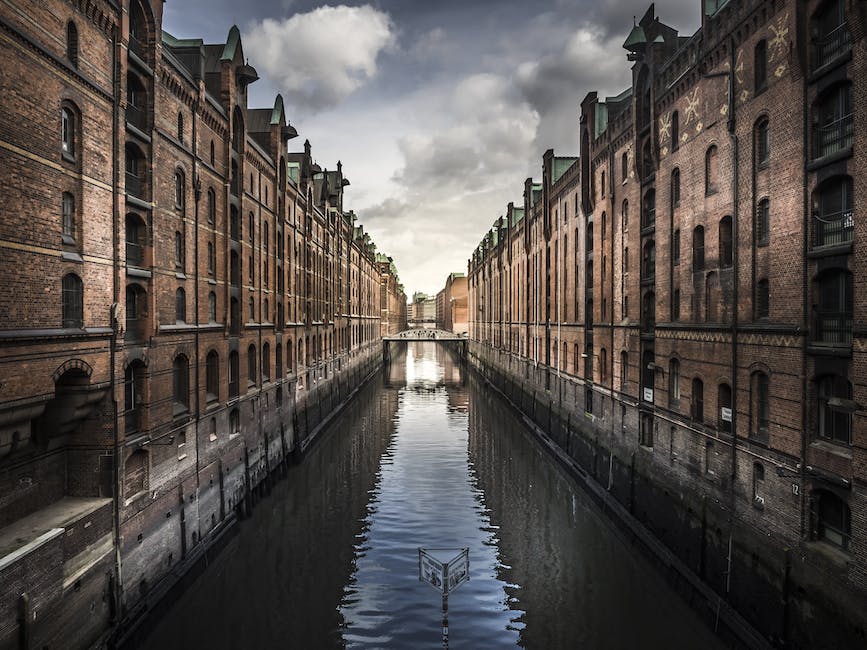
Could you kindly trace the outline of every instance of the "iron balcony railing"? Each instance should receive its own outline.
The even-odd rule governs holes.
[[[133,126],[142,131],[147,131],[147,114],[146,110],[135,105],[131,104],[127,104],[126,111],[126,121]]]
[[[831,155],[848,148],[852,146],[853,140],[853,116],[851,113],[831,122],[817,127],[816,129],[815,152],[815,157],[820,158]]]
[[[134,266],[141,266],[144,259],[144,255],[143,246],[136,242],[127,241],[126,244],[126,259],[127,265]]]
[[[814,341],[820,343],[834,345],[849,345],[852,341],[852,314],[848,312],[828,312],[816,311],[814,318]]]
[[[126,171],[125,178],[125,185],[127,193],[133,196],[144,199],[145,189],[145,183],[144,179],[137,175]]]
[[[127,436],[137,432],[141,429],[141,412],[139,408],[134,408],[129,410],[124,414],[125,426],[125,432]]]
[[[642,218],[642,228],[647,228],[655,226],[655,208],[648,208],[643,211]]]
[[[126,329],[124,339],[128,342],[140,342],[145,339],[146,321],[144,318],[126,318],[125,323]]]
[[[826,65],[849,51],[851,47],[851,43],[849,34],[844,23],[822,37],[816,39],[813,43],[813,69],[816,70]]]
[[[814,225],[813,232],[813,246],[817,247],[844,244],[853,241],[854,227],[854,217],[852,209],[834,213],[824,214],[813,214]]]

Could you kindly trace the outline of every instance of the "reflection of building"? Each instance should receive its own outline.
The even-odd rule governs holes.
[[[392,335],[405,330],[407,326],[407,305],[403,287],[399,280],[396,267],[391,257],[381,254],[377,254],[376,258],[379,268],[381,281],[380,298],[381,313],[380,318],[380,336]]]
[[[446,280],[445,286],[437,295],[437,327],[449,331],[459,334],[466,334],[468,330],[468,301],[467,278],[464,273],[451,273]]]
[[[534,372],[536,390],[551,390],[590,440],[599,441],[618,458],[635,457],[657,494],[677,494],[683,485],[692,502],[664,498],[648,506],[647,517],[659,512],[702,513],[702,530],[713,517],[735,546],[757,548],[752,569],[722,573],[702,559],[707,581],[727,593],[732,590],[797,593],[804,600],[781,611],[743,596],[738,609],[759,626],[820,606],[824,612],[800,623],[810,630],[804,647],[852,639],[831,626],[832,613],[864,628],[867,591],[867,385],[863,381],[867,347],[865,266],[859,252],[867,241],[867,223],[854,206],[867,192],[861,156],[867,124],[858,93],[867,77],[863,11],[844,0],[764,2],[703,1],[701,31],[687,39],[659,21],[651,8],[625,41],[634,81],[621,94],[604,99],[590,92],[581,104],[580,157],[542,156],[542,179],[525,181],[522,207],[511,206],[486,234],[469,262],[471,347],[517,373]],[[803,559],[799,586],[749,583],[746,575],[789,573],[780,560],[787,548]],[[660,537],[686,559],[694,547],[669,524],[656,523]],[[703,503],[729,504],[734,513],[704,508]],[[699,539],[704,559],[716,552]],[[793,633],[765,627],[768,636]]]
[[[329,171],[314,163],[309,142],[292,152],[287,142],[296,136],[279,96],[266,108],[248,107],[248,86],[259,78],[245,57],[239,30],[234,26],[221,44],[175,38],[162,30],[162,0],[45,1],[0,4],[3,95],[20,100],[4,102],[0,173],[5,203],[0,225],[0,528],[0,647],[19,634],[35,647],[91,645],[113,614],[118,620],[139,611],[158,584],[179,574],[251,498],[250,493],[294,447],[294,405],[331,395],[329,379],[380,354],[380,274],[373,243],[342,202],[347,181],[339,162]],[[73,611],[80,624],[63,630]],[[26,73],[27,85],[9,85]]]
[[[433,328],[436,324],[436,297],[431,297],[424,293],[420,292],[413,293],[411,322],[411,326],[418,327]]]

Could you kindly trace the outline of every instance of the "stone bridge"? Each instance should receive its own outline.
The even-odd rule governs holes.
[[[383,342],[394,341],[401,341],[432,340],[442,341],[461,340],[466,340],[466,337],[460,335],[450,331],[439,329],[428,329],[416,328],[406,330],[390,336],[383,337]]]

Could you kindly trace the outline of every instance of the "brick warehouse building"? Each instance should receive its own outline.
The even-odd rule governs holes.
[[[395,267],[378,264],[374,244],[342,199],[347,180],[339,163],[330,171],[314,163],[309,142],[297,153],[286,143],[296,136],[278,95],[272,108],[248,108],[246,87],[258,77],[244,57],[239,30],[233,26],[224,44],[176,39],[161,29],[163,1],[53,0],[39,3],[5,3],[0,10],[0,114],[0,181],[5,199],[0,212],[0,608],[0,647],[66,647],[91,644],[112,625],[145,611],[252,502],[270,474],[309,442],[321,422],[379,362],[381,335],[405,327],[405,316],[381,323],[380,304],[406,305]]]
[[[865,92],[867,4],[855,1],[703,1],[702,28],[685,38],[656,18],[652,5],[624,43],[633,71],[631,87],[613,98],[587,94],[580,110],[580,157],[543,156],[541,181],[526,180],[522,208],[510,204],[473,253],[469,266],[471,359],[547,432],[561,447],[678,558],[685,570],[713,589],[708,611],[736,611],[775,646],[800,648],[859,647],[867,642],[867,384],[867,287],[863,244],[867,235],[854,210],[854,199],[867,192],[863,161],[867,124],[858,97]]]

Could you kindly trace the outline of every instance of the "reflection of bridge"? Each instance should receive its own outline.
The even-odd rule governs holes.
[[[396,341],[436,340],[439,341],[466,340],[466,337],[460,335],[453,332],[439,329],[426,329],[419,328],[415,329],[409,329],[390,336],[383,337],[383,342]]]
[[[383,337],[383,359],[386,364],[390,364],[393,357],[401,348],[398,344],[403,343],[430,342],[441,344],[453,354],[461,365],[466,362],[467,350],[467,337],[448,331],[439,329],[409,329],[387,337]]]

